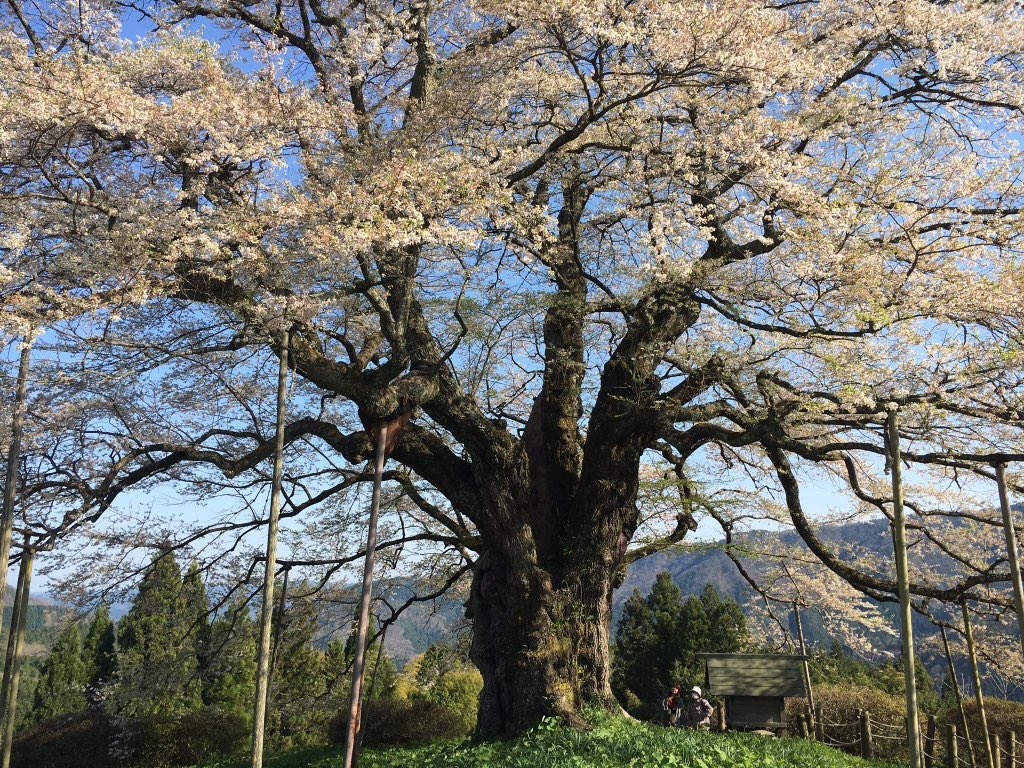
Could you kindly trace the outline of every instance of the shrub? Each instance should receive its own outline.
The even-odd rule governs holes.
[[[1013,730],[1019,740],[1024,732],[1024,704],[998,699],[985,697],[985,708],[987,724],[990,733],[1003,734]],[[963,701],[971,737],[976,755],[984,763],[985,748],[980,738],[981,728],[976,701],[972,697]],[[956,724],[959,737],[964,737],[958,707],[954,705],[941,713],[940,720],[944,724]],[[966,746],[961,741],[960,754],[965,756]]]
[[[234,755],[244,751],[249,737],[249,728],[246,720],[240,716],[212,710],[204,710],[180,715],[149,716],[125,721],[119,730],[114,752],[123,758],[124,765],[142,768],[170,768],[174,766],[189,766],[204,762],[214,757]]]
[[[818,686],[814,690],[815,703],[821,707],[822,721],[826,724],[825,733],[827,741],[834,743],[853,742],[859,740],[859,730],[856,724],[859,710],[869,710],[873,724],[878,724],[875,742],[875,756],[884,759],[906,757],[905,726],[905,705],[903,697],[887,693],[875,688],[862,685],[839,684]],[[786,714],[790,735],[798,735],[797,715],[807,712],[807,703],[804,698],[786,700]]]
[[[57,716],[44,720],[20,732],[12,746],[12,767],[17,768],[105,768],[111,764],[110,746],[114,733],[109,721],[98,712],[92,710]]]
[[[205,710],[181,715],[152,716],[114,722],[95,710],[64,715],[42,721],[21,733],[12,747],[12,765],[16,768],[109,768],[112,764],[125,768],[169,768],[173,766],[190,766],[220,757],[233,755],[244,751],[250,732],[244,718],[214,710]]]
[[[438,740],[452,740],[465,737],[469,732],[465,727],[465,720],[456,713],[434,702],[423,700],[411,701],[394,698],[372,699],[365,702],[363,708],[364,730],[364,746],[411,746],[426,745]],[[346,735],[347,712],[337,714],[330,724],[330,737],[336,743],[343,743]]]

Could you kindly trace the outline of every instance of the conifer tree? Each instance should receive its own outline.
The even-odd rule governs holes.
[[[211,622],[209,616],[209,604],[206,588],[198,562],[193,560],[190,564],[183,581],[183,598],[185,609],[183,619],[189,623],[185,626],[192,639],[200,676],[205,680],[209,659],[209,645],[211,637]]]
[[[617,627],[612,682],[616,695],[628,701],[631,694],[648,703],[659,701],[672,685],[688,686],[699,682],[702,676],[699,654],[709,652],[735,652],[740,650],[747,637],[745,617],[735,600],[722,598],[712,586],[707,586],[699,597],[691,596],[685,599],[667,571],[657,576],[649,596],[643,598],[637,590],[627,600]]]
[[[86,696],[86,668],[82,658],[80,632],[77,624],[71,622],[59,636],[43,663],[34,695],[33,708],[33,717],[40,720],[84,709],[87,703]]]
[[[96,698],[104,685],[110,681],[114,673],[116,664],[116,627],[111,619],[109,608],[105,603],[97,608],[87,628],[82,646],[82,658],[87,689],[91,697]]]
[[[257,641],[255,624],[248,607],[242,599],[230,603],[221,615],[210,624],[210,638],[204,678],[204,703],[225,712],[250,716],[255,687]]]
[[[196,624],[191,617],[180,570],[172,552],[159,552],[144,575],[135,600],[128,614],[121,620],[118,633],[118,669],[116,690],[110,701],[115,711],[130,715],[180,713],[200,706],[200,685],[196,652]]]

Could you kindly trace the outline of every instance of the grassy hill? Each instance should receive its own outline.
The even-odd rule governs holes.
[[[549,721],[520,739],[479,745],[457,745],[449,743],[412,749],[366,750],[360,758],[360,768],[496,768],[672,768],[864,768],[894,764],[864,761],[818,743],[796,739],[779,739],[751,734],[712,734],[670,729],[606,716],[598,719],[596,727],[586,732],[576,731]],[[298,751],[272,756],[263,763],[267,768],[333,768],[340,763],[339,748]],[[207,764],[204,768],[243,768],[245,761]]]

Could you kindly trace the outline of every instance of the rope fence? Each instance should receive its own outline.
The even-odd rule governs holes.
[[[989,768],[989,754],[996,768],[1024,768],[1024,741],[1019,740],[1015,731],[969,735],[959,731],[955,723],[942,724],[930,714],[922,724],[918,736],[925,768]],[[843,722],[823,719],[820,705],[812,715],[810,711],[797,715],[797,724],[800,735],[805,738],[811,738],[829,746],[869,759],[905,756],[907,749],[907,724],[877,720],[866,710],[858,710],[857,719]]]

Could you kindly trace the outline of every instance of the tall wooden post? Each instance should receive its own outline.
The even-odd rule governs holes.
[[[1018,633],[1021,645],[1022,654],[1024,654],[1024,586],[1022,580],[1018,554],[1017,537],[1014,524],[1006,485],[1005,472],[1006,467],[1005,463],[997,463],[995,467],[999,498],[1005,535],[1014,599],[1018,622]]]
[[[16,627],[12,618],[12,635],[15,639],[10,669],[3,686],[4,698],[4,727],[0,768],[9,768],[17,714],[16,709],[22,659],[24,654],[24,638],[27,619],[34,554],[34,550],[29,546],[28,537],[26,538],[19,575],[19,598],[14,607],[17,614]]]
[[[995,764],[991,744],[989,737],[982,685],[979,671],[970,618],[966,599],[962,597],[960,601],[964,623],[964,632],[967,645],[976,697],[981,733],[980,737],[985,747],[988,768],[998,768]]]
[[[3,505],[0,511],[0,577],[0,607],[4,604],[14,516],[24,417],[27,398],[27,389],[32,339],[27,337],[22,342],[18,376],[16,388],[4,484]],[[12,611],[12,629],[14,615]]]
[[[799,644],[799,653],[805,657],[802,663],[802,670],[807,693],[807,699],[809,708],[814,711],[814,700],[811,679],[809,669],[809,663],[806,657],[806,650],[805,641],[799,607],[798,603],[794,602],[794,612]]]
[[[275,443],[270,510],[267,539],[264,580],[260,616],[260,628],[258,654],[258,662],[254,710],[251,760],[252,768],[262,768],[266,713],[268,700],[270,667],[271,635],[278,528],[281,507],[288,365],[289,331],[282,333],[279,351],[279,366],[277,386]]]
[[[970,732],[962,695],[955,669],[948,640],[945,624],[939,624],[948,667],[948,674],[953,684],[961,723],[971,765],[973,768],[977,765],[973,744],[970,739]]]
[[[897,414],[897,407],[891,404],[887,409],[887,439],[892,483],[894,515],[894,543],[900,612],[902,647],[902,662],[904,670],[907,716],[909,759],[910,768],[922,768],[919,734],[920,729],[917,704],[914,651],[905,522],[902,488],[902,473]]]
[[[934,715],[928,714],[926,722],[926,731],[924,739],[924,760],[925,768],[933,768],[934,758],[936,751],[935,745],[937,740],[936,736],[937,726],[937,721]]]
[[[959,768],[958,763],[959,763],[958,744],[956,729],[956,725],[951,723],[946,725],[946,756],[947,768]]]
[[[351,768],[355,763],[355,755],[361,712],[362,687],[365,668],[365,656],[368,633],[374,561],[377,538],[377,522],[379,513],[382,478],[386,455],[386,423],[382,421],[377,427],[374,479],[364,564],[353,667],[352,687],[343,761],[343,768]]]

